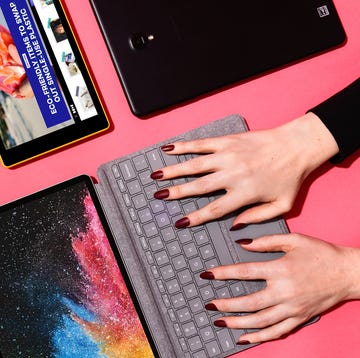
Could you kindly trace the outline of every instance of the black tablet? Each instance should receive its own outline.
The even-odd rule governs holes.
[[[4,165],[9,167],[107,129],[109,125],[101,100],[63,6],[60,0],[3,0],[0,4],[0,154]]]
[[[228,0],[224,1],[208,0],[185,1],[181,0],[106,0],[90,0],[92,4],[115,64],[131,109],[137,116],[143,116],[193,98],[205,93],[285,65],[331,48],[344,42],[345,34],[332,0],[302,0],[298,1],[284,0]]]

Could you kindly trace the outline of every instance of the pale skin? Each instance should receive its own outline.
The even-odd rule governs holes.
[[[208,193],[223,189],[225,194],[205,207],[189,214],[184,218],[176,223],[176,227],[195,226],[219,218],[249,204],[258,204],[244,211],[234,219],[233,230],[243,225],[263,221],[285,213],[291,209],[300,187],[307,176],[339,151],[336,141],[318,117],[312,113],[307,114],[275,129],[236,134],[223,137],[197,140],[166,145],[163,149],[168,155],[189,153],[206,154],[186,162],[164,168],[152,174],[153,179],[162,180],[197,174],[205,174],[199,178],[188,183],[163,189],[157,196],[162,199],[169,200]],[[231,279],[265,279],[268,285],[265,289],[252,295],[228,299],[213,300],[209,303],[211,308],[224,312],[252,312],[247,316],[226,316],[216,324],[233,328],[259,328],[259,331],[246,334],[240,337],[239,344],[256,343],[276,339],[290,332],[313,317],[346,300],[360,298],[360,249],[337,246],[315,238],[299,234],[271,236],[240,242],[243,248],[252,251],[282,251],[286,254],[277,260],[266,262],[244,263],[214,268],[202,275],[212,279],[224,280]]]

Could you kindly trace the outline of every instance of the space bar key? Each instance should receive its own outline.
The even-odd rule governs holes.
[[[207,229],[211,236],[212,242],[213,244],[221,265],[229,265],[234,263],[234,261],[226,244],[223,237],[224,236],[222,232],[218,223],[216,222],[211,222],[206,224]]]

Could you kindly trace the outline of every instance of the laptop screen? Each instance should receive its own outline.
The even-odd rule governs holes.
[[[0,262],[0,351],[4,357],[145,357],[153,357],[152,350],[137,309],[138,305],[131,290],[127,288],[128,280],[119,260],[113,253],[112,247],[113,243],[108,241],[108,233],[104,226],[96,209],[98,202],[84,180],[76,180],[70,184],[62,184],[55,189],[35,194],[30,197],[5,206],[0,209],[0,235],[1,239]]]

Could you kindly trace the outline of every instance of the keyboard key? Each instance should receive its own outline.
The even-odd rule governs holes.
[[[230,298],[232,297],[228,288],[226,287],[222,287],[224,288],[221,288],[217,290],[216,289],[216,294],[217,298]]]
[[[189,243],[191,244],[184,245],[183,248],[185,255],[189,258],[197,255],[198,253],[196,247],[194,243]]]
[[[183,205],[183,209],[185,214],[186,215],[192,212],[197,210],[197,208],[194,202],[190,202],[188,203]]]
[[[169,263],[169,258],[168,254],[164,251],[160,251],[162,252],[159,252],[154,255],[155,261],[159,266]]]
[[[186,305],[186,303],[184,297],[182,293],[180,293],[175,295],[170,298],[172,303],[175,309],[180,308],[181,308]]]
[[[222,349],[225,353],[235,348],[235,346],[231,337],[228,329],[223,329],[219,331],[217,331],[217,336],[220,343]]]
[[[201,298],[196,298],[190,301],[189,302],[189,306],[192,312],[195,313],[196,313],[203,310],[204,308],[204,303],[199,299]]]
[[[113,165],[111,169],[112,169],[113,174],[116,180],[117,179],[121,177],[121,175],[118,167],[115,163],[115,165]]]
[[[156,227],[155,223],[151,222],[143,226],[144,231],[146,236],[149,237],[156,236],[158,233],[157,227]]]
[[[162,213],[160,214],[155,216],[156,223],[158,224],[159,228],[162,228],[166,226],[170,225],[170,220],[167,214],[168,213]]]
[[[165,280],[171,279],[175,277],[175,274],[171,266],[169,265],[166,266],[161,268],[160,269],[161,276],[163,277],[164,281]]]
[[[186,342],[184,338],[180,338],[179,341],[181,347],[183,351],[187,351],[188,350]]]
[[[195,337],[190,338],[188,343],[189,343],[190,350],[194,352],[202,348],[203,347],[202,344],[201,340],[199,336],[195,336]]]
[[[135,157],[134,156],[133,161],[134,165],[137,171],[141,171],[149,167],[148,166],[146,159],[144,155],[139,155]]]
[[[164,248],[164,246],[163,242],[160,237],[156,237],[149,240],[149,244],[151,248],[151,250],[155,252],[160,250]]]
[[[180,229],[177,234],[180,242],[183,244],[184,244],[191,241],[192,240],[192,236],[190,230],[188,229]]]
[[[179,322],[183,323],[186,322],[192,318],[191,314],[188,308],[186,306],[185,308],[178,310],[176,313],[179,319]]]
[[[159,213],[165,209],[165,206],[163,201],[158,200],[154,200],[150,202],[150,206],[153,213],[155,214]]]
[[[204,311],[200,313],[196,315],[195,316],[195,321],[197,325],[199,328],[204,327],[204,326],[209,324],[210,322],[205,311]]]
[[[134,195],[140,193],[141,191],[141,186],[139,181],[138,180],[135,180],[131,181],[126,184],[130,195]]]
[[[190,337],[196,334],[197,332],[196,326],[195,326],[194,322],[189,322],[182,325],[182,326],[185,337]]]
[[[155,184],[151,184],[153,185],[149,185],[144,188],[144,191],[146,196],[148,200],[152,200],[154,197],[154,193],[158,190]]]
[[[149,170],[139,173],[139,178],[141,182],[144,186],[148,184],[153,183],[153,180],[150,175],[152,175],[151,174],[150,170]]]
[[[192,283],[184,287],[184,292],[187,299],[191,299],[197,296],[198,294],[197,290],[194,284]]]
[[[133,202],[136,209],[140,209],[146,206],[147,206],[147,202],[144,195],[142,194],[136,195],[138,196],[133,197]]]
[[[187,269],[178,273],[179,281],[180,279],[181,284],[185,285],[186,284],[193,281],[192,275],[188,269]]]
[[[123,193],[126,192],[127,189],[126,188],[125,184],[123,180],[119,179],[118,181],[117,179],[117,184],[120,191],[121,192]]]
[[[166,154],[167,153],[162,153],[162,156],[166,166],[174,165],[179,163],[178,156],[174,155]]]
[[[205,244],[209,242],[210,240],[209,236],[205,230],[202,230],[195,233],[194,236],[196,242],[199,246]]]
[[[216,341],[214,341],[207,343],[205,346],[208,353],[210,357],[213,357],[221,353],[219,346]]]
[[[202,350],[198,352],[197,352],[192,355],[192,358],[207,358],[206,352]]]
[[[164,167],[163,160],[162,162],[161,156],[157,148],[146,153],[146,156],[149,162],[151,169],[153,172],[156,171],[161,168]]]
[[[179,243],[176,241],[174,241],[166,245],[166,247],[170,255],[171,256],[175,256],[181,253],[181,249]]]
[[[166,205],[167,209],[168,212],[171,216],[176,215],[181,213],[181,209],[179,203],[176,201],[169,201],[165,203],[167,204]]]
[[[169,293],[172,294],[176,293],[180,291],[180,287],[178,281],[175,279],[172,280],[167,282],[166,281],[166,286]]]
[[[176,271],[179,271],[187,266],[187,262],[186,262],[184,257],[183,254],[172,259],[173,264]]]
[[[200,250],[201,257],[205,260],[207,260],[215,256],[213,249],[211,245],[205,245],[207,246],[200,247],[199,252]]]
[[[119,163],[120,170],[124,179],[127,181],[128,180],[136,178],[136,173],[132,164],[130,160],[126,160],[126,161]]]
[[[205,327],[200,329],[200,335],[204,341],[213,340],[215,337],[214,331],[212,327],[211,326],[207,326]]]
[[[149,221],[153,219],[152,214],[149,208],[144,208],[146,209],[141,210],[138,212],[141,223],[144,223]]]
[[[157,280],[156,282],[159,290],[161,294],[162,293],[165,293],[166,291],[162,281],[161,280]]]
[[[246,289],[245,291],[244,287],[241,282],[235,282],[235,283],[230,285],[230,289],[234,297],[241,296],[246,294]]]
[[[192,272],[196,272],[203,271],[204,269],[203,263],[199,257],[198,257],[191,259],[189,262],[189,266]]]
[[[176,322],[177,320],[176,315],[175,317],[175,312],[171,309],[167,311],[169,312],[168,313],[169,317],[172,322]]]
[[[176,235],[174,229],[171,227],[166,227],[168,228],[164,228],[161,230],[161,234],[165,242],[168,242],[175,239],[176,237]]]
[[[212,287],[209,284],[208,286],[202,288],[201,287],[199,291],[200,291],[201,296],[205,302],[209,301],[215,297]]]

